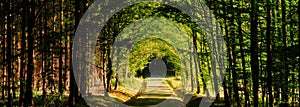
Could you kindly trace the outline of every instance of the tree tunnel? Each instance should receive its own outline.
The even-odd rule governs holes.
[[[168,77],[174,77],[176,73],[177,74],[179,75],[180,71],[180,58],[176,50],[172,45],[165,41],[159,38],[145,38],[134,45],[131,52],[131,56],[133,56],[129,59],[130,65],[130,69],[131,69],[136,72],[135,76],[139,77],[141,76],[145,78],[146,77],[153,77],[154,75],[151,76],[150,68],[149,68],[151,64],[160,64],[158,65],[153,65],[155,66],[159,66],[161,65],[166,66],[166,72],[165,76]],[[159,59],[159,61],[157,60],[155,59]],[[154,71],[152,72],[156,72],[158,71]],[[138,68],[140,69],[135,69]],[[163,72],[165,71],[160,71]]]
[[[192,14],[192,17],[186,14],[195,10],[190,10],[184,12],[174,7],[167,4],[156,2],[144,2],[132,5],[126,8],[117,9],[114,14],[106,18],[104,23],[90,21],[99,18],[103,14],[90,14],[92,18],[88,18],[82,22],[85,25],[87,23],[96,25],[94,26],[79,26],[83,29],[79,30],[80,35],[76,42],[75,46],[77,50],[73,52],[75,57],[75,66],[78,67],[77,71],[81,71],[80,77],[88,77],[94,68],[101,68],[101,77],[103,81],[103,85],[107,92],[116,89],[121,86],[132,92],[136,93],[140,92],[139,87],[141,87],[140,77],[151,77],[151,72],[146,73],[151,67],[152,60],[159,59],[165,63],[166,67],[166,77],[177,77],[180,82],[177,88],[184,90],[185,93],[190,92],[195,92],[195,90],[200,90],[200,86],[207,84],[213,84],[202,89],[202,93],[216,91],[221,82],[222,78],[223,64],[222,60],[215,60],[224,57],[223,49],[225,45],[222,44],[222,38],[218,38],[220,35],[215,20],[211,20],[208,16],[212,15],[208,11],[203,17],[198,14]],[[80,82],[83,83],[89,79],[82,78]],[[80,92],[86,92],[86,88],[82,88]],[[200,6],[192,9],[204,9]],[[193,20],[193,17],[198,17],[200,20]],[[200,24],[196,21],[208,21]],[[103,28],[98,32],[98,27]],[[207,96],[213,96],[216,94],[210,94]],[[77,47],[82,47],[80,51]],[[205,36],[207,35],[215,35],[213,36]],[[85,59],[80,61],[77,59]],[[97,35],[95,37],[90,35]],[[100,9],[98,10],[105,11]]]

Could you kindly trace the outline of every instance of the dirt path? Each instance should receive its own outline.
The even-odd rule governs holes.
[[[172,107],[180,107],[184,106],[183,102],[182,101],[175,93],[171,87],[164,83],[164,78],[149,78],[147,83],[145,93],[144,93],[136,99],[135,100],[128,103],[129,105],[134,106],[148,106],[165,107],[165,106]]]

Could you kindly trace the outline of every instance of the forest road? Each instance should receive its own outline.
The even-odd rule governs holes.
[[[129,103],[130,106],[149,107],[147,106],[156,107],[184,107],[184,104],[181,98],[177,97],[177,96],[173,90],[169,85],[164,82],[164,78],[148,78],[146,85],[146,89],[144,93],[140,96],[138,97],[134,100]]]

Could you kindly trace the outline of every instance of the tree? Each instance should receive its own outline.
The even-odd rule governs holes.
[[[184,13],[189,11],[181,11],[175,7],[169,6],[169,1],[164,3],[156,2],[144,2],[132,5],[122,9],[110,18],[103,29],[100,33],[97,43],[97,67],[101,74],[101,88],[110,91],[113,85],[116,92],[122,89],[122,79],[128,79],[132,73],[130,68],[142,69],[148,65],[137,64],[133,66],[122,63],[113,64],[113,55],[123,51],[123,48],[112,51],[113,42],[117,35],[131,23],[151,17],[157,17],[164,18],[172,22],[189,35],[190,45],[190,51],[179,50],[190,62],[182,62],[186,67],[183,72],[179,72],[181,62],[172,52],[177,50],[169,48],[160,48],[155,53],[159,53],[163,50],[173,50],[171,51],[163,51],[167,55],[162,55],[162,59],[167,62],[167,70],[173,70],[175,75],[179,75],[183,78],[175,78],[187,82],[183,85],[191,86],[194,91],[200,95],[206,92],[201,89],[205,90],[209,87],[219,87],[208,84],[210,79],[209,75],[215,75],[220,65],[218,61],[214,62],[209,55],[221,46],[217,41],[209,41],[203,32],[207,31],[214,38],[219,28],[202,28],[198,26],[192,18],[198,16],[204,19],[202,24],[209,24],[220,25],[222,33],[226,41],[227,53],[227,60],[226,71],[224,75],[223,89],[225,106],[296,106],[300,102],[298,93],[299,91],[300,75],[298,72],[300,68],[299,47],[300,49],[300,35],[299,31],[300,25],[300,1],[286,0],[245,1],[225,0],[205,0],[204,2],[214,14],[217,19],[217,23],[208,21],[214,16],[207,11],[193,11],[191,17]],[[0,11],[0,76],[1,96],[0,105],[11,106],[50,106],[58,101],[70,106],[74,106],[79,104],[84,103],[81,97],[85,94],[79,92],[78,87],[75,81],[76,71],[72,71],[72,48],[74,35],[82,15],[94,0],[75,1],[65,0],[58,0],[54,1],[44,0],[25,0],[21,1],[3,0],[0,3],[0,9],[5,11]],[[143,47],[150,47],[151,44],[144,43],[137,43],[137,48],[133,51],[135,59],[129,63],[135,63],[139,61],[146,62],[154,56],[145,58],[135,56],[143,56],[146,49],[137,49]],[[180,7],[182,7],[191,0],[180,2],[176,2],[170,1]],[[124,75],[113,68],[122,68],[127,69]],[[120,3],[108,0],[107,5],[116,5]],[[63,102],[65,95],[69,93],[68,104]],[[159,42],[150,38],[147,42]],[[80,78],[79,81],[83,83],[83,79],[89,78]],[[111,8],[100,8],[106,11]],[[167,28],[167,33],[173,31]],[[122,60],[120,56],[115,60]],[[216,101],[216,103],[223,103],[223,101]],[[148,28],[143,30],[151,32]],[[221,97],[216,100],[223,100]],[[160,26],[167,27],[162,24]],[[129,38],[128,42],[133,38]],[[216,47],[208,47],[212,45]],[[194,55],[190,53],[196,52]],[[90,92],[89,88],[85,87]]]
[[[273,102],[272,87],[272,59],[271,52],[272,54],[271,35],[271,13],[270,15],[271,10],[269,9],[271,9],[270,0],[267,0],[267,27],[266,33],[267,39],[267,63],[266,67],[267,73],[267,82],[269,97],[268,95],[269,102],[269,106],[271,107],[273,106]]]
[[[60,38],[59,43],[59,48],[60,46],[59,53],[59,64],[58,62],[59,68],[59,95],[62,96],[63,92],[63,79],[62,81],[63,77],[63,68],[62,70],[63,62],[63,57],[62,59],[63,51],[63,46],[62,44],[63,40],[62,42],[63,34],[63,13],[62,15],[63,11],[63,0],[58,1],[60,2],[60,15],[59,13],[60,18],[58,19],[60,19],[59,23],[60,21],[59,32],[60,37],[58,38]]]
[[[252,77],[253,85],[254,107],[258,107],[258,77],[259,71],[258,54],[258,44],[257,27],[257,4],[256,6],[257,1],[256,0],[252,0],[251,3],[250,23],[251,23],[251,34],[250,38],[251,44],[250,50],[251,56],[251,65]]]
[[[228,57],[231,57],[230,69],[231,69],[233,78],[233,83],[234,97],[238,107],[242,106],[240,104],[240,102],[238,88],[238,74],[235,67],[236,67],[236,49],[235,40],[236,42],[235,37],[236,39],[234,24],[235,14],[233,11],[229,13],[232,15],[230,19],[230,35],[231,47],[228,48],[231,48],[231,52],[230,50],[231,56]],[[230,9],[233,9],[233,2],[234,1],[230,0]]]
[[[34,68],[33,63],[33,44],[34,40],[33,36],[33,31],[35,20],[35,1],[32,0],[31,2],[27,1],[26,1],[25,5],[28,5],[29,7],[27,11],[29,11],[29,18],[26,19],[28,19],[27,22],[31,23],[29,24],[28,25],[28,32],[27,30],[28,36],[28,61],[27,70],[26,74],[27,74],[26,84],[25,101],[25,106],[29,106],[33,104],[32,101],[33,94],[32,91],[33,72]]]
[[[7,46],[6,45],[7,49],[7,55],[6,53],[7,59],[7,74],[8,72],[7,81],[7,87],[8,99],[7,106],[10,107],[12,106],[12,102],[11,89],[11,85],[12,71],[11,66],[12,68],[12,64],[11,57],[12,59],[11,52],[12,52],[11,47],[12,43],[11,45],[12,39],[12,26],[11,28],[12,22],[12,13],[11,6],[12,4],[10,0],[7,0],[6,7],[8,10],[6,14],[8,18],[7,19]]]
[[[19,102],[19,106],[23,106],[24,96],[24,83],[25,79],[24,75],[25,61],[25,54],[24,56],[25,52],[26,45],[25,38],[26,40],[26,35],[27,19],[28,21],[27,16],[27,4],[26,6],[27,1],[25,0],[23,1],[23,5],[24,4],[22,8],[23,8],[22,11],[22,23],[21,27],[22,32],[21,43],[21,56],[20,60],[21,60],[20,72],[19,76],[20,74],[20,89]]]
[[[200,67],[199,60],[196,60],[199,58],[198,47],[196,42],[197,38],[197,35],[195,31],[193,30],[192,29],[193,44],[194,47],[193,50],[197,55],[197,57],[194,57],[195,68],[196,74],[195,73],[196,77],[196,89],[197,87],[196,93],[199,94],[200,92],[200,87],[199,78],[199,74],[198,74],[200,70],[200,74],[201,72],[201,68],[198,67]],[[203,77],[202,75],[202,82],[205,82]],[[203,83],[205,84],[207,83]]]
[[[244,106],[246,107],[249,105],[248,101],[249,103],[249,99],[248,86],[248,74],[246,70],[246,64],[245,66],[246,62],[245,59],[244,44],[244,40],[243,40],[244,38],[242,32],[242,28],[241,24],[242,24],[241,20],[238,20],[238,27],[239,31],[238,29],[239,40],[240,50],[242,61],[242,67],[244,83],[243,86],[244,84],[244,91],[245,99]],[[240,13],[239,16],[240,18]]]
[[[283,104],[282,106],[286,105],[287,107],[288,105],[287,106],[288,98],[288,81],[289,75],[288,60],[288,56],[286,56],[284,58],[284,62],[285,72],[284,70],[282,75],[284,80],[284,81],[282,85],[282,100]],[[287,39],[286,24],[286,7],[285,0],[283,0],[281,1],[282,15],[282,24],[281,29],[282,27],[281,31],[282,29],[283,43],[286,50],[287,47],[287,41],[288,43]],[[287,55],[288,51],[288,50],[285,51],[286,55]]]
[[[300,0],[298,0],[298,19],[300,19],[300,14],[299,16],[300,12],[300,8],[299,10],[300,6]],[[298,31],[298,47],[299,47],[298,50],[300,47],[299,43],[300,45],[300,34]],[[300,69],[300,58],[298,58],[299,68],[297,69]],[[298,29],[300,29],[300,21],[298,21]],[[300,83],[300,75],[298,75],[298,83]],[[298,98],[298,102],[300,102],[300,99],[299,100]],[[300,89],[300,84],[298,88]],[[299,93],[299,98],[300,98],[300,94]],[[299,52],[298,55],[300,56]],[[300,92],[300,91],[299,90],[299,92]]]
[[[77,102],[79,98],[78,97],[78,89],[77,85],[75,81],[74,72],[72,68],[72,66],[71,67],[69,75],[70,73],[69,77],[70,75],[70,85],[69,87],[70,91],[68,104],[71,106],[75,105],[74,104],[74,100],[75,101]],[[79,24],[80,18],[83,10],[82,5],[82,1],[78,0],[76,0],[75,3],[75,23],[74,28],[76,29]],[[70,60],[70,65],[72,65],[72,59],[71,57]],[[70,48],[72,49],[72,43],[71,41],[70,44]],[[72,50],[71,50],[70,51],[70,55],[72,52]]]

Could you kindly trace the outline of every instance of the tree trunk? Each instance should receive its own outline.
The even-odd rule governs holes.
[[[204,79],[204,75],[201,69],[203,68],[199,65],[199,68],[201,77],[203,84],[203,94],[205,94],[205,90],[207,90],[206,80]],[[205,52],[203,51],[205,46],[204,45],[205,40],[204,42],[204,36],[202,36],[202,40],[199,40],[203,43],[201,43],[200,52],[203,53]],[[204,63],[205,58],[204,57],[206,56],[201,55],[201,60],[200,61],[202,65],[206,65]]]
[[[251,63],[252,76],[253,84],[253,94],[254,100],[253,98],[254,103],[253,105],[254,107],[258,107],[258,85],[259,87],[258,78],[259,71],[258,54],[258,44],[257,27],[257,9],[257,2],[256,0],[252,0],[251,3],[251,11],[250,16],[251,22],[250,20],[251,25],[251,29],[250,40],[251,44],[250,48],[251,58],[250,64]]]
[[[106,75],[105,64],[105,46],[102,46],[101,52],[102,51],[101,53],[102,57],[102,68],[103,66],[102,75],[103,85],[105,92],[105,96],[109,95],[108,94],[106,90],[106,81],[105,83],[106,79]]]
[[[295,78],[295,74],[297,71],[296,72],[297,67],[296,69],[296,65],[294,62],[292,65],[292,72],[294,73],[291,73],[292,78],[291,83],[293,88],[292,89],[291,94],[290,94],[292,99],[291,103],[292,107],[296,106],[295,105],[296,96],[297,94],[295,93],[296,85],[297,84]],[[290,33],[290,37],[292,42],[291,45],[291,46],[295,46],[295,41],[296,41],[294,37],[295,36],[294,32],[296,31],[293,30],[294,26],[295,23],[291,23],[290,26],[290,30],[289,28]],[[290,4],[289,2],[289,5],[291,8],[293,4],[292,1],[293,0],[289,0]],[[289,20],[292,22],[296,21],[292,18]],[[294,13],[291,11],[289,11],[290,16],[292,14]]]
[[[69,89],[70,91],[69,94],[70,92],[69,96],[68,101],[69,106],[73,106],[74,104],[74,98],[77,97],[77,92],[76,94],[77,90],[76,92],[77,89],[73,86],[76,86],[75,79],[73,71],[72,62],[72,56],[70,59],[69,65],[70,63],[70,69],[71,67],[69,75],[70,77],[70,84]],[[80,20],[80,15],[79,0],[75,0],[75,23],[74,28],[77,28]],[[72,42],[70,42],[70,54],[72,54]],[[69,38],[71,39],[75,38],[73,37]],[[77,31],[74,31],[74,35],[75,33]]]
[[[7,88],[8,98],[7,107],[11,107],[12,105],[11,87],[12,71],[11,66],[12,68],[12,59],[11,52],[12,32],[12,28],[11,30],[12,26],[11,27],[12,23],[12,20],[11,22],[12,17],[11,2],[10,0],[7,0],[6,7],[8,10],[6,14],[7,16],[7,30],[6,28],[7,32],[7,47],[6,45],[7,49],[7,55],[6,53],[7,59],[6,58],[7,64],[7,74],[8,72],[7,81]]]
[[[24,75],[25,61],[26,63],[25,59],[25,55],[23,54],[25,54],[26,44],[25,40],[26,38],[26,32],[27,22],[28,18],[27,20],[27,9],[28,11],[27,7],[28,9],[26,2],[27,4],[26,0],[23,1],[24,6],[23,4],[22,15],[22,23],[21,27],[22,31],[21,44],[21,56],[20,60],[21,58],[20,75],[19,73],[20,77],[20,89],[19,102],[19,106],[23,106],[24,102],[23,103],[24,99],[24,84],[25,80]]]
[[[63,82],[62,84],[63,79],[62,81],[63,77],[62,76],[63,72],[62,68],[63,64],[62,57],[63,50],[62,46],[63,48],[62,44],[63,28],[63,13],[62,15],[63,11],[62,8],[63,4],[63,0],[60,0],[60,15],[59,13],[60,18],[58,19],[60,19],[59,23],[60,21],[60,25],[59,30],[60,28],[59,36],[60,34],[59,41],[59,48],[60,46],[59,53],[59,79],[58,77],[59,81],[59,95],[62,96],[63,92]]]
[[[109,92],[110,92],[111,88],[111,78],[113,73],[112,68],[112,64],[110,56],[110,49],[111,49],[108,45],[108,49],[106,50],[107,52],[108,65],[107,68],[108,66],[107,76],[107,80],[106,85],[107,83],[106,91]]]
[[[227,77],[226,73],[229,72],[230,72],[230,68],[225,70],[227,71],[224,73],[223,87],[224,89],[225,105],[226,106],[230,106],[230,99],[231,97],[227,90],[229,89],[230,92],[230,90],[227,86],[228,82],[226,82],[230,80],[231,79],[227,80],[226,77]],[[228,30],[227,19],[224,19],[224,23],[225,37],[225,41],[228,41],[229,37],[230,37],[228,33],[229,33]],[[228,60],[230,64],[231,61],[231,57],[228,56],[232,55],[230,54],[230,50],[229,46],[230,48],[230,43],[227,43],[227,51],[228,55],[226,55],[230,58]]]
[[[34,68],[33,61],[33,47],[34,49],[33,45],[34,41],[33,35],[34,37],[33,32],[33,28],[35,24],[35,2],[36,1],[32,0],[29,5],[30,6],[30,10],[31,10],[29,14],[31,16],[28,19],[30,24],[28,26],[28,58],[27,75],[26,85],[25,102],[25,106],[29,106],[33,104],[32,99],[33,95],[32,90],[33,72]]]
[[[46,13],[48,8],[47,7],[46,3],[44,0],[43,4],[45,4],[44,12],[43,17],[44,21],[40,22],[43,23],[43,29],[44,27],[43,31],[45,35],[43,35],[42,40],[42,44],[45,44],[42,46],[44,46],[42,50],[43,50],[42,55],[42,99],[43,103],[42,101],[43,106],[44,106],[46,102],[45,101],[47,92],[46,91],[46,80],[47,74],[46,76],[46,71],[48,71],[49,64],[47,63],[49,63],[48,56],[49,52],[48,50],[49,48],[47,39],[48,35],[47,25],[47,21],[44,20],[48,18]]]
[[[1,37],[0,35],[1,45],[0,43],[1,49],[1,56],[0,60],[1,58],[0,70],[4,71],[0,73],[2,74],[1,77],[1,98],[3,102],[4,100],[4,96],[5,98],[4,91],[3,89],[5,88],[4,83],[4,76],[5,66],[4,68],[5,64],[5,40],[6,42],[4,34],[5,28],[3,27],[4,23],[4,21],[2,21],[0,22],[1,26],[0,29],[0,33]],[[2,1],[0,1],[0,10],[4,10],[5,6],[4,7],[5,3]],[[0,20],[4,20],[5,12],[6,11],[0,11],[0,14],[4,14],[2,15],[0,15]]]
[[[288,60],[287,52],[288,54],[287,46],[287,42],[286,25],[286,11],[285,0],[283,0],[281,1],[282,19],[282,25],[281,27],[283,39],[284,47],[286,51],[283,53],[285,53],[284,57],[284,61],[285,73],[284,70],[282,75],[284,80],[281,82],[283,82],[282,87],[282,100],[283,104],[282,105],[288,106],[288,83],[289,85],[288,79],[289,75]]]
[[[232,60],[231,63],[229,63],[231,67],[229,68],[232,70],[233,82],[233,86],[235,101],[236,102],[238,107],[242,106],[240,104],[240,102],[238,90],[238,75],[236,71],[236,56],[237,54],[235,52],[235,47],[236,49],[235,43],[236,45],[235,40],[236,42],[235,37],[235,27],[234,29],[235,25],[234,26],[235,13],[233,12],[229,13],[233,16],[230,17],[230,38],[227,39],[230,39],[231,43],[231,49],[230,53],[231,53],[229,57],[231,57],[230,59]],[[233,10],[233,0],[230,0],[230,9]],[[242,36],[241,34],[240,36]]]
[[[300,0],[298,0],[298,12],[297,10],[298,15],[298,19],[300,19],[300,14],[299,16],[300,12]],[[298,30],[298,49],[300,49],[300,34]],[[299,66],[298,71],[300,71],[300,58],[299,59],[298,57],[298,62]],[[300,20],[298,20],[298,29],[300,29]],[[298,75],[298,85],[299,83],[300,84],[300,75]],[[298,98],[299,96],[298,101],[299,103],[300,101],[300,94],[297,94],[299,95]],[[298,54],[299,56],[300,57],[300,51]],[[299,90],[300,88],[300,85],[298,87]],[[299,93],[300,93],[300,89],[299,91]]]
[[[268,95],[269,102],[268,102],[270,107],[274,106],[273,105],[272,84],[272,59],[271,52],[272,54],[271,35],[271,18],[270,9],[271,7],[270,2],[271,4],[270,0],[267,0],[267,29],[266,33],[267,39],[267,62],[266,69],[268,74],[267,77],[268,94],[269,96]]]
[[[194,81],[193,83],[194,80],[193,75],[194,77],[193,73],[192,64],[193,66],[192,61],[193,63],[192,58],[192,44],[190,44],[190,41],[188,41],[189,45],[188,43],[189,47],[190,51],[189,49],[190,53],[189,51],[189,58],[190,62],[189,60],[190,68],[190,76],[191,88],[191,92],[195,91],[194,90]]]
[[[197,87],[196,93],[199,94],[200,92],[200,86],[198,77],[199,75],[198,76],[199,69],[201,72],[200,67],[200,65],[198,60],[197,60],[199,57],[197,45],[196,41],[197,37],[197,35],[195,31],[193,30],[192,31],[193,39],[193,43],[192,47],[195,54],[196,52],[197,58],[195,55],[194,58],[195,67],[196,75],[195,73],[196,77],[195,75],[196,79],[196,89]]]
[[[116,72],[116,78],[114,90],[117,90],[118,86],[119,78],[118,72],[117,70]],[[116,68],[118,71],[119,68],[119,64],[120,56],[117,57],[117,63]],[[120,53],[120,48],[119,47],[115,47],[117,48],[117,52],[115,53]]]
[[[244,46],[243,44],[244,44],[243,36],[245,36],[242,33],[242,29],[241,25],[242,23],[240,19],[238,21],[238,27],[239,31],[238,29],[239,38],[240,50],[242,61],[242,67],[244,83],[243,86],[244,84],[244,92],[245,100],[244,105],[245,107],[249,106],[248,101],[249,103],[249,99],[248,86],[248,72],[247,74],[245,63],[246,63],[245,58]],[[240,13],[239,16],[240,18]]]

